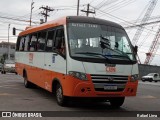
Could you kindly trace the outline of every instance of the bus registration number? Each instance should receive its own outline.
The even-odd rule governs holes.
[[[104,90],[117,90],[117,86],[109,85],[111,86],[104,86]]]

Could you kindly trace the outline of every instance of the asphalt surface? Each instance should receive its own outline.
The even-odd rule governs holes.
[[[5,74],[7,75],[0,74],[0,111],[33,111],[49,111],[47,112],[53,111],[51,112],[56,111],[55,113],[59,112],[59,114],[53,119],[71,119],[69,120],[76,119],[95,119],[99,120],[108,118],[114,120],[117,116],[119,120],[120,119],[129,119],[131,120],[140,119],[136,117],[137,113],[140,113],[146,111],[147,113],[145,114],[152,114],[157,115],[157,112],[160,113],[160,82],[155,83],[153,82],[143,82],[139,81],[138,91],[137,92],[137,96],[135,97],[128,97],[126,98],[124,103],[121,108],[117,108],[117,109],[111,107],[109,103],[105,103],[85,102],[75,101],[67,107],[62,107],[58,105],[57,105],[55,97],[51,93],[44,90],[40,88],[28,89],[24,87],[23,82],[23,78],[20,76],[13,74]],[[121,117],[119,117],[122,113],[129,114],[125,112],[134,112],[133,113],[133,115],[129,116],[125,115]],[[145,118],[139,118],[142,119],[148,119],[160,119],[158,118],[149,117]],[[69,114],[71,114],[72,115],[68,117],[64,117]],[[42,118],[45,119],[51,119],[53,118],[45,117],[47,118]],[[106,114],[108,116],[110,117],[106,117]],[[86,118],[86,114],[87,112],[87,116]]]

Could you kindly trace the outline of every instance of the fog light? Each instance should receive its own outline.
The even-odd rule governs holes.
[[[83,88],[82,87],[81,92],[85,92],[85,89]]]

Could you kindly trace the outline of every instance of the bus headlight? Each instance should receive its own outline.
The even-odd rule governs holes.
[[[133,75],[131,75],[131,82],[135,82],[137,79],[138,81],[139,75],[137,74]]]
[[[85,73],[73,71],[69,71],[69,75],[70,75],[81,80],[88,80],[87,77],[87,75]]]

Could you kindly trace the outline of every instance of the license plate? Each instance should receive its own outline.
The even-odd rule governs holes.
[[[104,90],[117,90],[117,86],[104,86]]]

